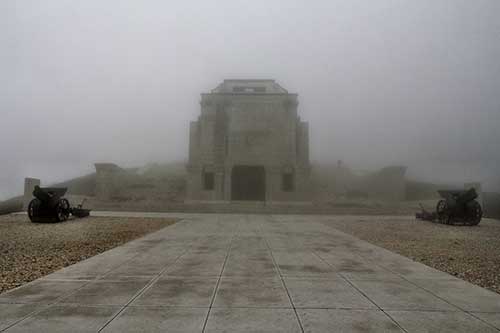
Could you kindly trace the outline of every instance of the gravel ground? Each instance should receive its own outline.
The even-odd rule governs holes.
[[[411,217],[346,217],[345,219],[327,222],[332,227],[425,264],[496,292],[500,294],[500,220],[483,219],[478,227],[458,226],[450,226],[417,220]]]
[[[83,219],[70,220],[62,223],[31,223],[26,215],[5,215],[0,217],[0,293],[41,277],[64,267],[78,262],[174,223],[176,220],[145,218],[104,218],[90,217]]]

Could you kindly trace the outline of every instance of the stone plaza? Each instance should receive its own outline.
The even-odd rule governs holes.
[[[56,272],[23,286],[0,295],[0,331],[13,332],[321,332],[498,332],[500,328],[500,295],[353,237],[330,227],[328,222],[337,219],[352,219],[357,217],[340,216],[253,215],[94,212],[96,216],[180,217],[176,224]]]

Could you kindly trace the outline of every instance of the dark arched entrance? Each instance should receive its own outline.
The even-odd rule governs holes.
[[[265,191],[266,187],[265,176],[265,170],[263,166],[234,166],[232,170],[231,179],[231,200],[241,201],[245,200],[252,201],[265,201]]]

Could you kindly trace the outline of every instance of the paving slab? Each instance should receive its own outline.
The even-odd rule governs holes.
[[[56,272],[24,286],[0,295],[0,331],[95,332],[245,332],[399,332],[403,330],[410,332],[500,332],[500,295],[494,293],[353,237],[324,224],[325,220],[346,218],[330,216],[146,213],[106,212],[101,215],[118,216],[174,217],[182,219],[175,224]]]
[[[424,279],[445,279],[447,280],[454,279],[454,277],[448,274],[435,269],[420,263],[410,261],[406,258],[402,258],[404,257],[382,262],[378,262],[378,265],[404,277],[409,280]]]
[[[403,328],[409,332],[424,333],[442,332],[443,333],[467,333],[471,332],[480,333],[478,332],[490,333],[497,332],[497,330],[484,322],[475,318],[469,314],[462,312],[444,312],[434,311],[430,312],[424,311],[407,312],[403,311],[389,311],[388,314]]]
[[[431,280],[425,279],[415,280],[414,283],[440,297],[450,303],[464,310],[474,312],[500,312],[500,295],[488,290],[472,284],[468,282],[454,278],[450,280],[440,279]]]
[[[0,304],[0,330],[6,329],[8,327],[14,324],[30,314],[38,310],[45,308],[45,306],[37,304]]]
[[[103,275],[118,267],[138,254],[136,253],[122,253],[115,249],[108,251],[104,254],[100,254],[96,256],[75,264],[62,269],[50,275],[50,279],[80,279],[82,278],[93,279]]]
[[[267,277],[278,277],[278,271],[275,267],[271,253],[267,250],[250,250],[252,249],[245,250],[238,248],[236,249],[232,248],[226,261],[223,273],[223,277],[244,277],[248,276]]]
[[[288,278],[285,278],[285,284],[287,289],[296,308],[338,308],[361,309],[377,309],[377,307],[366,297],[353,287],[348,282],[341,278],[333,279]]]
[[[171,276],[182,276],[186,277],[191,276],[219,276],[222,270],[222,268],[226,255],[224,251],[212,252],[209,251],[205,252],[195,251],[184,255],[174,264],[167,268],[164,274]]]
[[[319,257],[330,266],[332,270],[338,273],[353,273],[376,274],[385,274],[392,273],[382,267],[359,256],[358,255],[342,251],[335,251],[337,252],[321,253],[315,253]]]
[[[240,250],[241,252],[245,253],[249,251],[257,251],[255,250],[268,251],[268,245],[265,237],[259,236],[254,235],[252,236],[236,236],[233,240],[231,244],[231,250],[236,251]]]
[[[88,282],[82,281],[48,281],[40,279],[19,288],[17,288],[0,295],[0,303],[33,303],[50,304],[65,296],[75,292]]]
[[[298,321],[293,309],[273,309],[251,308],[232,308],[228,309],[220,308],[213,308],[210,312],[205,332],[212,333],[218,332],[231,333],[240,333],[244,332],[255,333],[272,333],[276,332],[291,333],[297,333],[302,332]]]
[[[132,281],[94,281],[89,283],[74,293],[67,297],[63,298],[60,302],[65,303],[83,305],[125,305],[143,288],[147,285],[148,281],[146,280],[136,280]]]
[[[457,308],[428,292],[406,281],[364,281],[352,281],[353,285],[357,288],[371,300],[381,308],[385,310],[435,310],[458,311]]]
[[[491,312],[485,312],[479,313],[475,312],[470,314],[475,315],[473,316],[477,317],[491,325],[497,329],[500,330],[500,312],[495,312],[497,313]]]
[[[309,333],[332,332],[353,332],[357,333],[376,332],[404,332],[397,324],[381,311],[377,310],[362,310],[318,309],[313,309],[303,310],[297,310],[305,332]]]
[[[118,333],[129,332],[133,333],[138,332],[146,332],[157,333],[170,332],[174,333],[195,332],[202,332],[208,309],[198,308],[180,308],[158,307],[136,307],[132,306],[127,308],[121,314],[102,330],[102,332],[114,332]]]
[[[78,306],[67,305],[63,306],[53,306],[48,308],[21,322],[7,332],[29,332],[38,333],[43,332],[60,333],[73,332],[71,333],[90,332],[97,332],[99,328],[103,326],[118,311],[119,307],[98,307]]]
[[[177,259],[185,250],[176,248],[175,249],[164,250],[163,253],[154,253],[148,252],[135,257],[105,274],[102,278],[108,279],[116,277],[129,276],[155,276],[162,272],[167,265],[174,263]]]
[[[253,277],[237,278],[225,278],[221,278],[215,299],[214,307],[256,307],[269,308],[274,307],[291,308],[291,303],[282,282],[279,278],[257,278]]]
[[[273,256],[276,262],[280,272],[284,276],[289,276],[291,277],[296,276],[303,277],[307,276],[311,277],[334,276],[335,274],[331,267],[310,251],[302,251],[298,250],[292,251],[273,251]]]
[[[388,281],[408,281],[401,276],[391,272],[385,271],[381,271],[375,270],[377,271],[357,271],[359,272],[351,271],[342,271],[338,272],[339,275],[345,278],[350,281],[368,281],[372,280],[381,281],[379,280]]]
[[[137,298],[133,301],[132,305],[178,306],[193,307],[209,307],[214,294],[218,279],[216,278],[198,278],[190,277],[176,278],[164,277],[155,282]]]
[[[296,239],[288,235],[279,235],[279,233],[273,233],[269,231],[267,232],[272,236],[267,239],[269,246],[274,252],[280,250],[285,252],[288,251],[295,251],[299,249],[306,250],[306,248],[303,243],[300,242],[300,239]]]

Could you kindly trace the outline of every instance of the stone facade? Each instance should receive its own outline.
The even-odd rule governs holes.
[[[273,80],[226,80],[209,93],[201,94],[201,113],[198,120],[190,123],[190,138],[188,172],[187,195],[188,201],[255,201],[278,202],[299,202],[310,201],[309,193],[310,189],[309,182],[310,167],[309,160],[309,141],[308,124],[300,120],[297,110],[298,104],[297,95],[289,93]]]

